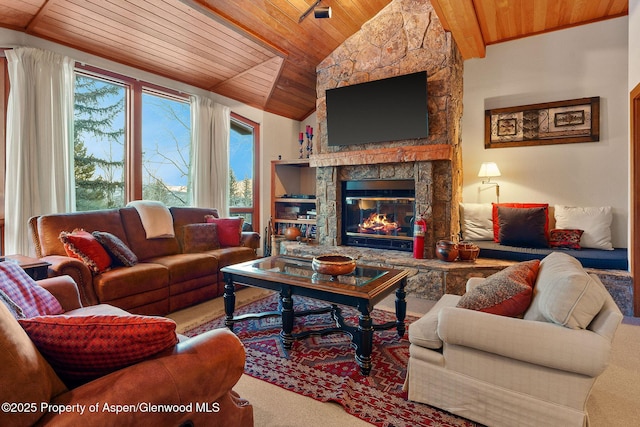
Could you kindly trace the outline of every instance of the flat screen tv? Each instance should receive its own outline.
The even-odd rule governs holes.
[[[423,71],[416,73],[326,90],[327,128],[328,146],[336,146],[424,138],[428,137],[427,86],[427,72]]]

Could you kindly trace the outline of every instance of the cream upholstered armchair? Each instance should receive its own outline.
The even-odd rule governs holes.
[[[409,327],[410,356],[405,386],[409,400],[425,403],[478,422],[493,426],[588,426],[586,403],[594,382],[608,365],[612,341],[623,315],[596,275],[588,275],[576,259],[561,253],[552,253],[528,273],[536,281],[531,293],[532,299],[521,319],[457,306],[492,301],[491,289],[496,284],[493,275],[486,279],[470,278],[465,296],[444,295],[428,313]],[[521,279],[528,274],[513,274],[524,262],[497,274],[504,284],[515,277]],[[527,292],[520,293],[507,301],[508,310],[512,309],[514,301]],[[503,288],[498,291],[498,300],[508,292]],[[494,305],[484,310],[499,312]]]

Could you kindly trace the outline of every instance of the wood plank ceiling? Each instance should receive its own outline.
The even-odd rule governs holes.
[[[291,119],[302,120],[315,110],[316,65],[387,5],[392,0],[323,0],[319,6],[332,6],[332,19],[315,19],[312,13],[299,23],[300,16],[316,2],[311,0],[0,0],[0,26],[23,32],[217,93],[250,105]],[[484,57],[486,45],[628,14],[628,0],[430,0],[445,28],[452,32],[464,58]]]
[[[464,59],[485,57],[485,46],[515,39],[627,15],[628,11],[628,0],[430,0],[445,29],[451,32]]]

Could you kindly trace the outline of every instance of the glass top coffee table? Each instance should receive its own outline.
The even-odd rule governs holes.
[[[273,256],[221,268],[225,282],[224,300],[226,317],[225,324],[231,331],[235,322],[255,318],[279,315],[282,319],[282,328],[280,335],[285,348],[290,349],[294,341],[314,335],[323,335],[339,332],[349,333],[356,351],[355,359],[361,369],[362,375],[369,375],[372,366],[371,359],[373,332],[377,330],[396,328],[399,337],[404,336],[406,311],[405,290],[407,271],[357,265],[353,273],[334,277],[317,273],[312,270],[312,259],[286,256]],[[280,296],[281,310],[277,311],[234,316],[235,304],[235,284],[239,284],[277,291]],[[336,326],[316,331],[304,331],[292,334],[294,317],[332,312]],[[374,324],[370,316],[372,307],[395,290],[396,297],[396,321],[388,322],[384,324]],[[325,301],[332,304],[324,309],[293,312],[293,299],[295,295],[308,297]],[[345,322],[338,305],[352,306],[359,310],[358,326],[350,325]]]

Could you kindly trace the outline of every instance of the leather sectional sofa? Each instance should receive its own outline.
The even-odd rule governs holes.
[[[115,209],[44,215],[31,218],[29,223],[37,257],[49,263],[49,276],[68,275],[78,284],[82,305],[109,304],[136,314],[163,315],[224,294],[224,283],[220,269],[225,266],[256,258],[256,250],[259,246],[259,233],[243,231],[239,246],[222,247],[195,252],[185,248],[185,232],[191,224],[206,223],[205,215],[219,216],[216,209],[181,207],[169,207],[173,221],[175,237],[147,239],[143,224],[137,210],[132,207]],[[90,233],[97,231],[110,233],[120,239],[137,257],[138,261],[135,265],[113,267],[98,274],[93,273],[85,263],[68,255],[60,238],[61,232],[71,232],[75,229],[82,229]]]

